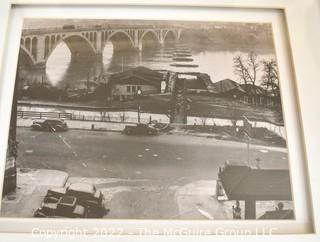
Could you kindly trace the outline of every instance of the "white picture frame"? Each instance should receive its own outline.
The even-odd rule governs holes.
[[[235,1],[229,0],[190,0],[186,1],[172,0],[155,0],[151,1],[141,0],[104,1],[100,0],[57,0],[53,2],[49,0],[1,0],[0,5],[0,121],[2,126],[0,137],[0,160],[4,160],[6,150],[12,98],[14,85],[12,81],[15,75],[16,66],[7,66],[13,63],[17,63],[18,49],[10,48],[19,44],[19,39],[9,43],[9,31],[12,26],[12,18],[19,15],[11,13],[13,8],[46,8],[52,6],[55,11],[57,7],[95,6],[126,8],[133,7],[137,9],[145,7],[152,8],[171,8],[189,10],[198,8],[205,9],[220,9],[224,11],[237,10],[243,10],[243,14],[248,14],[248,11],[273,11],[278,13],[282,22],[282,31],[286,30],[286,36],[280,43],[278,47],[288,48],[282,53],[277,52],[278,56],[285,56],[290,62],[283,62],[283,66],[289,64],[292,71],[293,82],[281,86],[290,89],[287,94],[283,94],[284,110],[289,109],[286,120],[288,135],[289,151],[307,163],[294,167],[295,174],[304,175],[303,182],[292,176],[293,184],[299,191],[309,195],[309,200],[300,204],[302,209],[306,208],[310,214],[304,217],[309,221],[299,226],[309,226],[303,231],[295,230],[281,235],[273,234],[248,235],[244,234],[227,236],[222,233],[218,235],[200,236],[196,238],[205,241],[236,241],[244,238],[250,241],[261,241],[265,240],[276,241],[280,239],[287,241],[318,241],[320,237],[320,191],[317,186],[320,182],[318,171],[320,170],[318,144],[320,137],[317,124],[320,117],[320,111],[315,101],[318,96],[318,90],[320,86],[318,71],[320,64],[320,49],[317,45],[320,41],[319,25],[320,21],[320,3],[316,0],[295,1],[283,0],[239,0]],[[23,228],[29,231],[33,223],[28,219],[7,219],[0,218],[0,231],[9,233],[0,234],[0,238],[13,241],[37,239],[42,242],[44,238],[30,233],[22,235],[14,232],[26,232]],[[170,221],[124,222],[118,219],[107,224],[94,220],[75,223],[82,229],[96,226],[101,229],[107,226],[118,228],[124,226],[130,230],[135,226],[143,226],[148,222],[152,229],[156,226],[171,226],[178,229],[181,223],[177,221]],[[123,240],[137,241],[158,240],[195,240],[190,236],[130,236],[130,232],[122,234],[118,231]],[[73,220],[62,220],[56,221],[41,220],[42,225],[48,228],[52,223],[52,229],[71,226]],[[102,238],[93,234],[87,234],[76,239],[97,241]],[[255,221],[241,221],[240,229],[249,226],[254,227]],[[277,222],[276,227],[295,226],[292,222]],[[4,168],[4,164],[0,164],[0,187],[2,187]],[[59,235],[60,241],[72,239],[69,235]],[[201,228],[207,228],[209,222],[199,222]],[[120,236],[110,236],[108,241],[115,241]],[[185,226],[193,226],[192,221],[184,221]],[[299,117],[296,121],[287,120],[292,116]],[[228,222],[218,221],[223,226],[228,226]],[[55,241],[56,237],[50,236],[47,241]],[[275,38],[279,37],[275,30]],[[299,171],[305,167],[305,172]],[[294,103],[289,102],[294,98]]]

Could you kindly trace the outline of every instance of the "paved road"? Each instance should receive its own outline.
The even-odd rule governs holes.
[[[235,161],[245,161],[247,157],[246,144],[237,142],[217,140],[213,138],[197,137],[188,135],[170,134],[149,137],[145,136],[129,136],[116,132],[103,132],[79,130],[70,130],[64,133],[52,133],[32,131],[28,128],[17,128],[17,135],[19,142],[19,148],[18,167],[66,171],[70,176],[68,183],[80,181],[93,183],[102,191],[106,199],[106,207],[110,208],[110,212],[105,218],[182,219],[225,219],[232,218],[232,201],[220,202],[215,198],[215,182],[219,166],[223,166],[226,160]],[[288,163],[286,150],[279,148],[252,146],[251,155],[252,160],[258,157],[262,160],[259,166],[267,168],[288,168]],[[8,205],[8,215],[13,216],[23,217],[28,209],[31,214],[31,208],[27,207],[22,212],[18,201],[15,206]],[[274,203],[267,203],[257,207],[257,213],[261,214],[268,209],[273,209]],[[29,192],[28,198],[42,196],[36,192],[39,188],[33,187]]]
[[[67,172],[72,176],[128,178],[144,178],[161,180],[186,178],[190,180],[207,179],[216,179],[218,167],[223,165],[226,160],[235,161],[246,161],[247,157],[246,144],[242,143],[182,135],[138,136],[127,136],[120,133],[71,130],[64,133],[52,133],[32,131],[28,128],[18,128],[17,132],[19,143],[19,150],[18,167],[43,168],[62,170]],[[268,168],[288,168],[287,155],[285,149],[256,146],[251,146],[250,156],[253,166],[255,158],[259,157],[261,161],[260,166]]]

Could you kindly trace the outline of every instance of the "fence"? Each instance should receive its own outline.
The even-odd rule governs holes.
[[[24,118],[33,118],[37,119],[48,118],[67,119],[72,119],[72,113],[68,113],[50,112],[45,112],[27,111],[17,111],[17,117]]]
[[[31,111],[23,111],[19,110],[17,113],[17,118],[36,119],[53,118],[70,120],[81,121],[107,122],[126,123],[134,123],[138,122],[138,116],[136,112],[126,111],[128,112],[89,112],[83,111],[78,113],[66,112],[61,113],[59,112],[53,112]],[[143,123],[147,123],[153,120],[160,122],[168,123],[169,122],[168,118],[164,115],[144,113],[141,113],[140,121]]]

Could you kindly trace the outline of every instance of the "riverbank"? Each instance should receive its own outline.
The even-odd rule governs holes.
[[[244,115],[250,120],[256,122],[267,122],[274,125],[280,126],[284,126],[284,122],[281,110],[272,109],[261,106],[251,105],[238,101],[209,95],[193,94],[188,94],[189,105],[187,113],[187,116],[191,117],[195,117],[203,119],[215,118],[224,119],[242,120]],[[57,110],[62,110],[69,109],[83,111],[108,112],[123,111],[131,111],[136,112],[139,105],[143,113],[158,114],[166,116],[169,114],[171,100],[171,96],[170,92],[165,94],[155,94],[151,96],[144,96],[138,100],[114,101],[108,103],[108,104],[96,101],[94,102],[56,102],[40,100],[19,100],[18,105],[26,107],[53,108]]]

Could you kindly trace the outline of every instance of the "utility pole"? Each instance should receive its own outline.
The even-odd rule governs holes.
[[[246,136],[247,140],[247,165],[250,166],[250,144],[251,138],[250,136],[252,127],[247,117],[245,116],[243,116],[243,120],[244,134]]]
[[[17,107],[18,89],[20,85],[19,68],[18,68],[17,67],[17,71],[15,83],[13,99],[12,104],[10,124],[9,130],[8,145],[6,157],[5,172],[4,182],[3,187],[3,195],[5,195],[10,192],[12,192],[16,189],[17,179],[17,172],[16,161],[18,154],[18,150],[17,146],[18,144],[16,138],[17,116]],[[18,62],[18,67],[19,67],[19,63]]]
[[[86,82],[87,86],[87,96],[89,93],[89,83],[90,73],[88,70],[87,75],[87,84]]]
[[[140,108],[141,110],[140,103],[140,98],[142,93],[141,89],[138,89],[137,91],[138,105],[138,123],[140,123],[140,110],[141,112]]]

